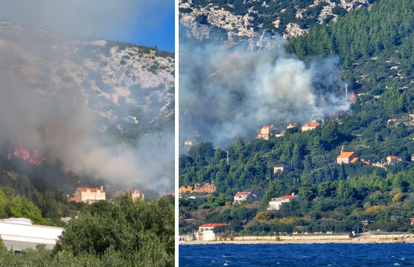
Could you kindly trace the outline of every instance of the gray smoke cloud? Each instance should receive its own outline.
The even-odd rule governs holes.
[[[284,40],[279,37],[271,38],[265,34],[255,41],[243,43],[230,47],[214,41],[197,42],[190,38],[180,37],[180,138],[181,142],[191,137],[193,132],[198,131],[203,141],[212,141],[216,147],[224,147],[233,143],[238,137],[251,138],[256,135],[262,126],[273,124],[286,124],[294,122],[310,123],[312,118],[322,118],[349,109],[349,105],[342,90],[343,84],[337,58],[319,59],[307,64],[286,52]]]
[[[102,132],[97,122],[103,119],[99,114],[102,110],[89,104],[102,101],[98,94],[84,93],[91,88],[85,88],[80,78],[86,79],[87,75],[71,61],[65,48],[52,48],[48,45],[49,39],[45,37],[46,44],[32,43],[40,32],[22,30],[23,33],[30,32],[23,38],[12,38],[13,42],[0,38],[0,148],[9,152],[22,147],[30,151],[35,150],[47,158],[47,163],[54,164],[59,159],[65,169],[81,174],[91,174],[97,177],[128,186],[141,185],[140,189],[153,189],[161,194],[174,191],[174,131],[170,129],[163,133],[145,134],[136,144],[130,145],[119,142],[107,131]],[[60,69],[73,74],[73,85],[68,86],[57,73]],[[120,114],[128,114],[129,105],[117,106]],[[79,51],[75,56],[82,62],[88,56]],[[55,36],[51,44],[65,45]],[[19,36],[19,27],[15,23],[13,27]]]

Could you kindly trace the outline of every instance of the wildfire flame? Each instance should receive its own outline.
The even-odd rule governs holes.
[[[351,95],[349,99],[350,100],[352,100],[356,97],[353,91],[352,91]]]
[[[47,157],[42,156],[37,150],[33,149],[31,154],[26,148],[22,147],[18,148],[20,149],[14,149],[16,150],[12,153],[9,153],[8,155],[8,159],[11,159],[12,155],[25,161],[27,161],[32,165],[42,165],[47,159]]]

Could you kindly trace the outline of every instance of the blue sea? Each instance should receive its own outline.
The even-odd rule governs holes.
[[[238,245],[229,244],[215,245],[183,245],[179,246],[179,266],[189,266],[193,267],[202,266],[242,266],[276,266],[288,266],[292,267],[297,266],[414,266],[414,244],[396,243],[392,244],[299,244]]]

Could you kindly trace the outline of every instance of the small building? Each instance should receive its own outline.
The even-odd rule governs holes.
[[[288,203],[292,201],[300,201],[304,200],[297,195],[291,194],[293,195],[287,195],[276,198],[272,198],[269,204],[268,210],[279,210],[283,203]]]
[[[318,123],[309,123],[311,124],[306,124],[302,126],[301,130],[302,132],[307,131],[314,130],[320,126],[322,124]]]
[[[258,197],[250,192],[238,192],[234,197],[234,203],[239,203],[245,201],[249,199],[253,199]]]
[[[278,138],[283,137],[285,133],[285,131],[280,132],[279,134],[275,134],[275,137]]]
[[[410,218],[411,225],[414,225],[414,218]]]
[[[57,242],[63,231],[63,228],[59,227],[52,227],[48,226],[34,225],[30,219],[22,218],[12,218],[0,220],[0,237],[8,250],[12,250],[15,252],[19,252],[25,249],[36,249],[36,246],[40,245],[44,245],[48,249],[53,249]]]
[[[292,169],[289,165],[285,164],[279,164],[274,167],[274,174],[279,173],[288,172],[292,171]]]
[[[388,156],[387,159],[388,164],[394,164],[398,162],[399,161],[401,161],[401,158],[396,156]]]
[[[292,129],[297,127],[297,123],[290,123],[287,127],[287,129]]]
[[[345,164],[354,163],[359,159],[354,152],[342,152],[337,158],[337,163],[340,164]]]
[[[271,133],[271,129],[273,128],[273,124],[269,126],[266,126],[262,127],[258,135],[257,134],[257,139],[260,139],[269,140]]]
[[[140,191],[136,189],[132,190],[128,190],[127,192],[131,195],[133,201],[134,201],[138,199],[139,200],[145,200],[145,195]]]
[[[209,223],[199,226],[199,230],[194,233],[196,240],[207,241],[211,241],[216,239],[216,237],[214,231],[213,231],[215,227],[222,226],[227,226],[227,224],[223,223]]]
[[[366,165],[370,165],[370,162],[368,161],[364,161],[366,160],[361,159],[361,162]]]
[[[73,197],[70,198],[71,201],[79,202],[83,202],[89,204],[91,204],[98,201],[105,200],[106,200],[106,194],[104,190],[103,191],[103,186],[99,187],[101,188],[78,187]]]
[[[185,146],[193,146],[193,144],[197,141],[195,140],[186,140],[184,143]]]

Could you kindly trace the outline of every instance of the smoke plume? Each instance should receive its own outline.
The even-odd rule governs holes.
[[[180,138],[183,143],[187,138],[191,139],[194,132],[199,132],[203,141],[212,141],[215,146],[223,147],[233,143],[238,137],[251,138],[256,135],[261,127],[265,125],[276,124],[286,125],[293,122],[310,123],[312,118],[322,118],[335,113],[348,110],[349,105],[345,98],[342,88],[341,72],[338,67],[338,59],[334,58],[315,60],[307,64],[286,52],[284,42],[280,37],[271,38],[265,34],[253,42],[240,44],[230,47],[214,41],[197,42],[184,36],[180,36]]]
[[[37,30],[21,30],[14,24],[13,28],[22,38],[3,39],[7,34],[2,31],[0,38],[0,145],[2,152],[11,152],[15,149],[22,148],[38,153],[46,158],[50,165],[58,161],[63,164],[63,168],[81,174],[88,174],[127,186],[142,185],[141,189],[151,189],[161,193],[172,192],[174,185],[174,134],[171,129],[162,134],[146,134],[134,144],[128,145],[121,141],[117,141],[111,133],[102,129],[100,121],[107,120],[99,114],[108,110],[111,105],[118,109],[119,114],[128,114],[129,105],[116,105],[110,101],[106,102],[84,82],[88,77],[84,69],[73,63],[68,52],[68,48],[58,35],[53,35],[53,40],[39,38]],[[81,63],[87,56],[87,52],[77,51],[76,57]],[[58,71],[68,74],[69,82],[62,81],[62,76]],[[41,45],[40,39],[47,43]],[[129,122],[132,128],[134,122]]]

